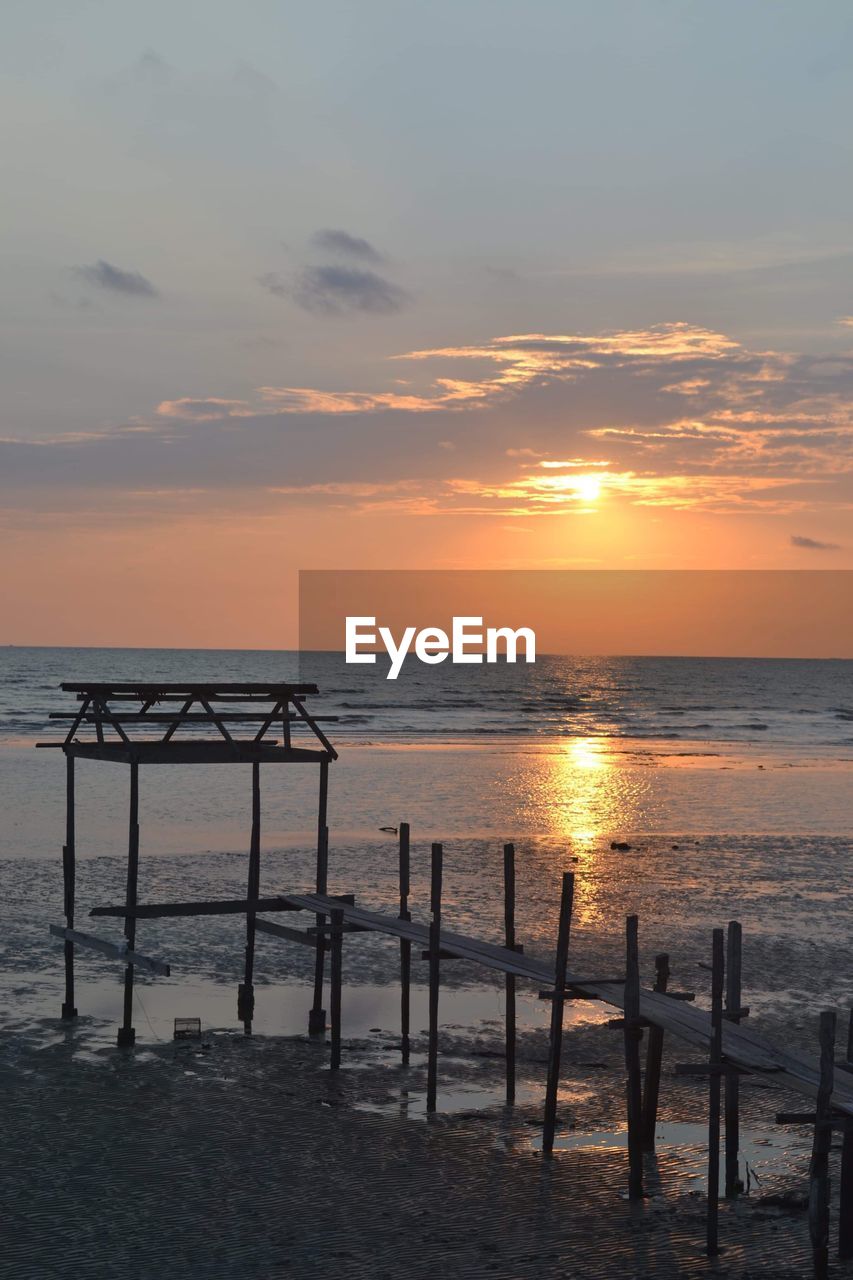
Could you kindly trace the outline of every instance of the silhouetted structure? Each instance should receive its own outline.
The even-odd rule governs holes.
[[[134,970],[137,966],[168,975],[168,965],[136,952],[136,924],[145,911],[138,910],[137,893],[139,858],[139,770],[141,765],[250,763],[252,767],[252,813],[247,892],[244,900],[171,904],[170,916],[235,913],[246,914],[245,978],[238,991],[238,1014],[249,1029],[254,1005],[253,979],[256,914],[260,906],[260,764],[319,766],[316,887],[319,894],[326,893],[328,845],[327,820],[328,766],[338,755],[305,705],[305,698],[318,692],[314,684],[252,683],[85,682],[61,684],[63,691],[75,694],[80,705],[75,712],[51,712],[50,720],[71,722],[64,740],[36,745],[61,748],[66,758],[66,837],[63,854],[65,928],[51,927],[65,942],[65,997],[62,1018],[75,1018],[74,949],[78,944],[126,961],[123,1022],[118,1032],[119,1046],[131,1046],[135,1040],[132,1016]],[[78,758],[127,764],[130,771],[129,823],[126,896],[123,910],[125,942],[121,946],[75,930],[75,762]],[[308,1025],[312,1032],[326,1029],[323,1005],[324,949],[321,935],[312,940],[316,948],[314,1001]],[[264,911],[277,910],[275,903],[262,903]]]

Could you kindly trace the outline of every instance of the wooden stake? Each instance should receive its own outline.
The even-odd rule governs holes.
[[[505,977],[506,1020],[505,1031],[506,1053],[506,1100],[509,1105],[514,1104],[516,1095],[516,977],[508,972]],[[504,907],[505,941],[506,949],[516,951],[515,922],[515,851],[513,843],[506,843],[504,847]]]
[[[411,975],[411,940],[400,938],[401,1002],[401,1057],[403,1065],[408,1065],[410,1058],[410,997]],[[411,914],[408,908],[408,901],[410,889],[410,828],[408,823],[400,822],[399,827],[399,892],[400,896],[399,919],[406,921],[411,921]]]
[[[126,905],[131,910],[136,906],[137,896],[139,847],[138,807],[139,803],[139,762],[131,761],[130,768],[129,828]],[[132,962],[125,967],[123,1022],[118,1032],[117,1042],[120,1047],[132,1047],[135,1042],[135,1031],[132,1024],[134,967]],[[129,913],[125,918],[124,931],[129,950],[135,950],[136,917]]]
[[[719,1198],[721,1094],[722,1036],[723,1000],[725,959],[723,929],[714,929],[713,933],[712,952],[711,1032],[709,1060],[711,1069],[709,1077],[709,1118],[707,1218],[706,1253],[710,1258],[719,1254],[718,1233]]]
[[[334,1071],[340,1067],[341,1057],[341,1006],[342,984],[342,953],[344,914],[342,909],[337,908],[330,911],[331,929],[330,949],[331,953],[330,979],[331,1047],[331,1056],[330,1069]]]
[[[328,761],[321,761],[320,766],[320,777],[318,807],[318,823],[316,889],[317,894],[326,894],[328,883],[328,837],[327,816],[328,780]],[[323,1006],[324,964],[325,951],[321,943],[322,935],[318,933],[318,939],[315,955],[315,965],[313,1003],[309,1015],[309,1034],[325,1035],[326,1015]],[[321,929],[325,922],[325,914],[317,913],[315,921],[317,928]]]
[[[842,1138],[839,1201],[838,1251],[840,1259],[848,1259],[853,1256],[853,1131],[845,1127]],[[853,1071],[853,1008],[849,1013],[846,1061]]]
[[[246,1034],[251,1034],[251,1024],[254,1012],[254,995],[253,976],[256,927],[256,912],[248,908],[246,915],[246,936],[244,980],[238,990],[238,1016],[244,1023]],[[256,901],[259,897],[260,871],[260,795],[259,762],[252,762],[252,816],[248,875],[247,900]]]
[[[663,1028],[653,1023],[649,1028],[642,1108],[642,1146],[645,1151],[654,1151],[661,1076],[664,1035]],[[654,992],[666,993],[670,973],[668,953],[661,953],[655,957],[656,976]]]
[[[64,910],[67,928],[72,929],[74,925],[75,901],[75,788],[74,756],[66,755],[66,841],[63,850]],[[74,942],[66,938],[64,946],[65,984],[65,997],[61,1011],[61,1017],[66,1020],[74,1019],[77,1015],[75,1004],[74,969]]]
[[[626,921],[626,973],[624,999],[624,1038],[625,1046],[629,1171],[629,1199],[643,1198],[643,1127],[640,1046],[642,1031],[640,1024],[640,977],[638,943],[638,917],[630,914]]]
[[[828,1275],[828,1255],[830,1200],[829,1156],[831,1145],[831,1098],[834,1081],[834,1064],[836,1017],[834,1011],[825,1011],[820,1014],[819,1032],[820,1054],[820,1073],[815,1112],[815,1125],[810,1170],[809,1205],[809,1228],[812,1246],[815,1276],[820,1280]]]
[[[574,890],[574,873],[564,871],[562,879],[561,900],[555,966],[555,977],[552,1001],[545,1107],[543,1129],[543,1154],[550,1156],[552,1152],[556,1125],[557,1098],[559,1085],[565,992]]]
[[[742,1188],[739,1172],[739,1077],[735,1072],[727,1072],[725,1078],[725,1196],[730,1199],[736,1198]],[[739,1024],[742,998],[742,929],[739,922],[730,920],[727,931],[726,980],[726,1020]]]
[[[443,851],[441,843],[433,843],[431,853],[431,896],[430,901],[432,916],[429,935],[429,1021],[428,1046],[427,1112],[435,1112],[437,1103],[438,1006],[439,1002],[441,902],[443,862]]]

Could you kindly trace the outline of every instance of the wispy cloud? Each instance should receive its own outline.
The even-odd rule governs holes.
[[[322,252],[379,265],[386,259],[368,240],[352,235],[343,229],[320,229],[312,236],[311,243]]]
[[[344,315],[356,312],[375,314],[390,314],[401,310],[410,299],[405,291],[391,281],[371,270],[338,265],[306,266],[296,275],[291,288],[291,296],[298,306],[309,312],[326,315]]]
[[[99,289],[130,296],[154,298],[158,295],[158,290],[145,276],[136,271],[122,269],[103,259],[99,259],[95,263],[74,268],[75,274],[86,283]]]
[[[807,550],[824,551],[835,551],[843,549],[837,543],[818,540],[804,535],[791,535],[790,542],[793,547]]]

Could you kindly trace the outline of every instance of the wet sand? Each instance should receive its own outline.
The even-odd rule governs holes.
[[[247,1037],[234,1033],[207,1034],[204,1044],[162,1044],[128,1053],[95,1048],[90,1019],[39,1047],[57,1025],[34,1028],[3,1061],[5,1173],[1,1192],[8,1237],[0,1274],[17,1277],[219,1277],[347,1275],[358,1277],[607,1277],[806,1277],[811,1273],[804,1202],[808,1139],[804,1131],[773,1150],[761,1148],[781,1096],[761,1082],[745,1083],[742,1121],[753,1165],[750,1195],[721,1209],[722,1257],[712,1264],[703,1257],[705,1153],[700,1131],[668,1123],[703,1120],[706,1085],[664,1074],[659,1154],[646,1160],[647,1198],[640,1206],[626,1202],[627,1161],[618,1130],[622,1117],[621,1035],[591,1023],[568,1036],[558,1133],[558,1149],[550,1162],[537,1149],[542,1111],[538,1098],[510,1110],[500,1104],[500,1042],[494,1033],[443,1033],[438,1117],[420,1120],[426,1073],[420,1051],[408,1070],[401,1068],[385,1036],[346,1041],[343,1070],[330,1074],[326,1046],[303,1038]],[[526,1091],[544,1076],[541,1041],[523,1036],[519,1052]]]

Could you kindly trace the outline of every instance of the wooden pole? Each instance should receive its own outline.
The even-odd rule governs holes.
[[[654,1151],[661,1076],[664,1032],[662,1027],[654,1024],[649,1027],[642,1109],[642,1146],[645,1151]],[[666,993],[670,971],[668,954],[662,953],[655,957],[656,975],[654,992]]]
[[[131,911],[135,908],[137,900],[139,841],[138,809],[139,805],[139,766],[137,760],[131,760],[130,767],[129,827],[126,897],[126,907]],[[118,1031],[117,1042],[120,1047],[132,1047],[135,1042],[135,1031],[132,1024],[134,969],[133,963],[125,967],[123,1021]],[[135,950],[136,916],[129,914],[125,917],[124,932],[129,951]]]
[[[825,1011],[820,1014],[819,1032],[820,1054],[820,1072],[815,1113],[815,1125],[810,1170],[809,1205],[809,1225],[815,1276],[820,1280],[828,1275],[828,1257],[830,1198],[829,1155],[831,1144],[831,1098],[834,1081],[834,1064],[836,1017],[834,1011]]]
[[[246,1033],[250,1034],[254,1008],[254,994],[253,977],[256,928],[256,911],[247,909],[246,920],[246,935],[244,981],[238,989],[238,1016],[244,1023]],[[259,899],[260,873],[260,763],[252,762],[252,814],[247,893],[247,900],[254,902]]]
[[[710,1048],[708,1173],[706,1254],[713,1258],[719,1254],[718,1233],[719,1203],[720,1148],[722,1053],[722,1033],[724,974],[725,959],[723,929],[713,929],[712,954],[711,1030]]]
[[[838,1254],[841,1259],[848,1259],[853,1256],[853,1130],[845,1127],[842,1137],[839,1200]],[[846,1058],[847,1065],[853,1070],[853,1008],[849,1013]]]
[[[342,909],[336,908],[330,911],[331,928],[330,951],[330,1004],[331,1026],[331,1057],[330,1068],[333,1072],[340,1067],[341,1057],[341,1007],[342,985],[342,953],[344,914]]]
[[[557,1098],[559,1085],[565,992],[574,890],[574,873],[564,871],[562,879],[561,900],[555,966],[555,979],[552,1000],[545,1107],[543,1129],[543,1154],[550,1156],[552,1152],[556,1125]]]
[[[626,974],[624,998],[624,1037],[625,1047],[629,1169],[629,1199],[641,1199],[643,1195],[643,1127],[640,1046],[642,1031],[640,1024],[640,976],[638,942],[638,917],[630,914],[626,921]]]
[[[75,899],[75,784],[74,757],[68,753],[66,757],[66,840],[63,851],[64,908],[66,920],[66,926],[70,929],[74,927]],[[74,942],[66,939],[64,946],[65,996],[61,1011],[61,1017],[67,1021],[76,1018],[74,975]]]
[[[507,973],[505,979],[506,1019],[505,1031],[506,1055],[506,1100],[509,1105],[514,1104],[516,1095],[516,979],[514,975]],[[506,843],[504,847],[504,903],[505,947],[511,951],[516,951],[515,920],[515,851],[513,843]]]
[[[317,848],[316,893],[326,895],[328,886],[328,839],[327,816],[328,780],[328,761],[324,760],[320,762],[320,778],[318,804],[318,827]],[[326,1026],[326,1015],[323,1006],[324,968],[325,952],[322,929],[325,922],[325,914],[317,913],[315,922],[318,930],[315,954],[315,967],[313,1001],[309,1016],[309,1034],[324,1035]]]
[[[401,1056],[403,1065],[408,1065],[410,1058],[410,997],[411,975],[411,940],[400,938],[401,1002]],[[402,822],[399,825],[399,893],[400,897],[399,918],[404,921],[411,921],[411,915],[408,906],[410,887],[410,828],[408,823]]]
[[[430,903],[432,915],[429,934],[429,1016],[428,1047],[427,1112],[435,1112],[437,1103],[438,1008],[439,1004],[441,904],[443,863],[443,851],[441,843],[433,843],[431,853],[431,892]]]
[[[725,1196],[729,1199],[736,1198],[742,1187],[739,1172],[739,1080],[737,1073],[729,1071],[725,1077]],[[738,921],[729,921],[726,942],[726,1000],[725,1019],[739,1024],[742,996],[742,928]]]

